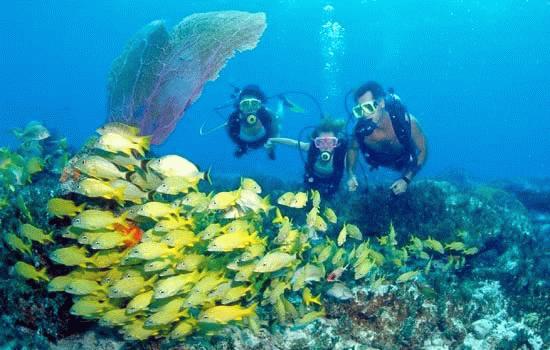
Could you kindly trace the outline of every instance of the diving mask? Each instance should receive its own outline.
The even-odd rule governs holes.
[[[376,100],[372,100],[357,105],[353,107],[352,111],[355,117],[358,119],[362,117],[367,117],[375,113],[378,105],[378,103]]]
[[[253,98],[243,98],[239,103],[239,108],[242,113],[247,114],[251,114],[257,112],[261,107],[262,103],[259,99]]]
[[[331,151],[338,146],[338,138],[333,136],[326,136],[322,137],[317,137],[313,140],[314,142],[315,147],[322,151]]]

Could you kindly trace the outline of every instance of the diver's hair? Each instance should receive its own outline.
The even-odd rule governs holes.
[[[312,139],[318,136],[323,132],[332,132],[335,136],[340,137],[339,135],[343,130],[345,125],[345,121],[341,119],[334,119],[330,117],[324,117],[321,122],[314,130],[312,134]]]
[[[359,98],[369,91],[371,92],[375,100],[385,97],[386,94],[382,86],[382,85],[377,82],[373,81],[368,81],[368,82],[360,86],[356,91],[354,95],[355,102],[358,102]]]
[[[257,98],[263,103],[267,102],[267,97],[265,93],[262,91],[258,85],[251,84],[246,86],[240,91],[238,100],[239,99],[240,100],[245,96],[253,96]]]

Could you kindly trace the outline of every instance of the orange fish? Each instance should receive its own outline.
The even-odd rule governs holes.
[[[126,223],[126,226],[118,223],[115,223],[113,226],[116,231],[123,234],[128,238],[124,242],[127,248],[135,246],[136,244],[140,242],[143,234],[143,230],[141,230],[138,226],[131,223]]]

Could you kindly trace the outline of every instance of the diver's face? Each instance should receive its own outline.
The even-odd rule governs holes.
[[[383,98],[377,100],[377,104],[375,112],[367,117],[367,118],[371,119],[374,123],[378,123],[382,117],[385,104]],[[374,101],[375,99],[371,91],[367,91],[367,92],[360,96],[358,100],[358,104],[362,104],[367,102]]]

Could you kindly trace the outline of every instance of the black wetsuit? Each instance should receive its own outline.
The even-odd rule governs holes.
[[[367,163],[374,168],[381,166],[388,167],[398,171],[413,170],[417,168],[417,155],[418,151],[412,139],[411,130],[411,121],[409,115],[403,110],[398,112],[390,113],[390,117],[394,131],[399,141],[403,147],[402,153],[398,155],[386,153],[371,149],[364,141],[365,137],[371,134],[375,127],[372,121],[365,119],[361,119],[354,128],[354,133],[362,153]]]
[[[262,147],[268,139],[274,137],[275,129],[273,125],[273,114],[263,107],[262,106],[255,114],[258,119],[262,124],[265,130],[265,134],[257,140],[252,142],[241,139],[240,134],[242,124],[240,111],[236,110],[230,115],[227,126],[227,129],[229,136],[233,142],[239,146],[243,153],[247,151],[248,148],[256,149]]]
[[[331,158],[333,171],[330,175],[326,174],[319,174],[315,167],[316,162],[323,162],[320,159],[321,151],[311,143],[310,145],[305,166],[304,184],[307,189],[315,189],[319,191],[321,195],[328,197],[332,196],[338,189],[344,172],[347,147],[347,140],[344,138],[340,138],[338,146],[334,150]]]

